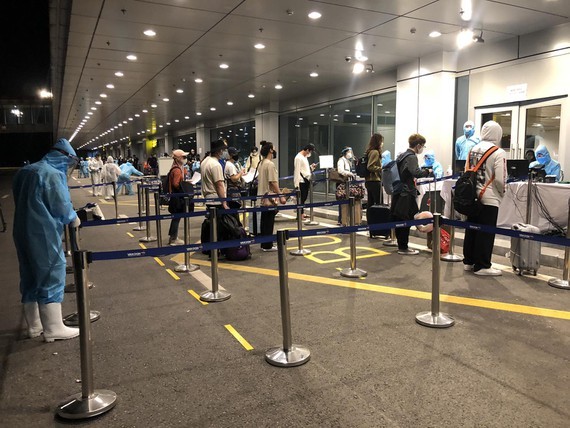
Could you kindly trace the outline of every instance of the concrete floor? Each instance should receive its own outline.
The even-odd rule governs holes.
[[[103,317],[92,325],[95,388],[110,389],[118,394],[117,406],[105,415],[75,424],[106,427],[235,427],[239,426],[334,427],[569,427],[568,397],[570,390],[570,293],[547,286],[548,277],[561,275],[560,270],[544,267],[537,278],[512,275],[507,258],[493,257],[505,270],[503,277],[482,278],[463,272],[462,263],[442,264],[442,310],[456,317],[456,326],[441,330],[422,327],[415,322],[415,313],[430,309],[431,253],[424,249],[419,256],[406,257],[364,236],[357,236],[358,266],[369,273],[364,279],[349,280],[340,276],[339,269],[349,267],[348,257],[342,255],[342,248],[350,246],[348,236],[334,235],[305,239],[305,246],[313,251],[311,257],[288,256],[293,341],[309,347],[312,360],[297,368],[275,368],[264,361],[265,350],[282,343],[277,254],[252,248],[252,259],[244,262],[219,262],[219,283],[233,295],[228,301],[203,305],[188,290],[199,293],[209,287],[210,267],[206,255],[192,254],[192,262],[200,265],[200,271],[175,278],[167,272],[183,260],[182,254],[171,257],[147,258],[95,262],[90,266],[89,277],[96,285],[91,291],[91,304]],[[1,368],[0,373],[0,427],[50,427],[70,424],[53,416],[59,401],[80,390],[79,339],[46,344],[40,339],[23,339],[23,315],[19,301],[17,261],[11,235],[13,205],[9,189],[11,176],[0,176],[0,198],[10,230],[0,235],[2,288],[0,319]],[[82,229],[80,246],[92,252],[139,248],[138,240],[145,232],[133,232],[131,224]],[[136,197],[121,197],[119,213],[134,216],[136,209]],[[94,199],[85,189],[71,191],[76,207]],[[223,326],[231,324],[254,349],[247,351]],[[65,294],[64,313],[75,311],[75,294]],[[199,237],[200,218],[191,220],[193,241]],[[101,202],[105,215],[114,218],[114,205]],[[294,222],[282,216],[276,227],[294,227]],[[415,248],[425,248],[425,239],[413,239]],[[169,224],[163,224],[163,237]]]

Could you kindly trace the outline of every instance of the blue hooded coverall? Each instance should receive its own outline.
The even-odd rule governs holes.
[[[122,173],[118,176],[117,183],[117,193],[118,195],[123,185],[125,185],[128,195],[132,195],[134,194],[130,180],[131,175],[143,176],[143,173],[137,170],[129,161],[119,166]]]
[[[529,168],[533,168],[540,165],[544,165],[544,168],[546,175],[552,175],[556,176],[556,182],[561,181],[561,168],[559,163],[551,158],[548,150],[545,145],[539,145],[535,151],[536,161],[530,162]]]
[[[432,169],[434,177],[438,179],[443,177],[443,169],[441,164],[435,160],[435,154],[433,150],[427,150],[424,155],[424,164],[420,167],[427,167]]]
[[[74,221],[77,216],[71,203],[66,174],[68,169],[75,161],[61,152],[52,150],[39,161],[23,168],[15,175],[12,186],[15,203],[15,211],[13,237],[17,251],[20,271],[20,289],[23,304],[35,302],[42,304],[63,302],[66,273],[66,263],[62,245],[63,226]],[[75,157],[75,152],[67,140],[61,139],[53,146]]]

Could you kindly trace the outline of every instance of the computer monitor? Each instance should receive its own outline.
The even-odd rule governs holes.
[[[522,180],[528,178],[529,170],[529,162],[525,159],[507,159],[507,174],[510,179],[517,179]]]
[[[455,160],[454,169],[453,174],[460,174],[464,172],[465,166],[465,160]]]

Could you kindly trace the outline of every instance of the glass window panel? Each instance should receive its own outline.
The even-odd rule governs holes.
[[[546,106],[532,108],[527,108],[526,113],[524,151],[530,150],[534,150],[541,144],[545,145],[549,151],[552,158],[558,160],[560,129],[561,104],[556,105]]]
[[[222,139],[226,139],[229,147],[234,147],[240,150],[239,157],[239,161],[240,165],[244,165],[246,159],[255,143],[255,121],[249,121],[222,127],[215,128],[210,131],[210,135],[211,141]],[[210,148],[208,143],[206,152]]]
[[[510,152],[511,144],[512,122],[511,110],[505,110],[507,111],[502,111],[482,114],[482,119],[481,123],[484,124],[488,121],[492,120],[498,123],[502,127],[503,133],[500,146],[503,149],[508,153]]]
[[[375,132],[382,134],[384,138],[383,151],[388,150],[390,151],[392,159],[396,157],[395,150],[395,132],[396,110],[396,91],[382,94],[374,96],[374,106],[376,113],[376,119]]]

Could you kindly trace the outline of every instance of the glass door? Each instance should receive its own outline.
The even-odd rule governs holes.
[[[540,145],[546,146],[552,159],[559,161],[560,137],[562,104],[563,100],[558,99],[545,102],[526,105],[520,107],[520,115],[521,121],[518,138],[521,142],[519,150],[519,158],[525,158],[532,162],[534,151]]]
[[[518,136],[519,122],[519,106],[501,106],[499,107],[480,108],[475,110],[475,126],[476,130],[475,135],[480,138],[480,132],[483,124],[490,120],[497,122],[502,127],[503,133],[500,144],[500,147],[505,150],[508,159],[521,159],[523,150],[519,148],[519,140]]]

